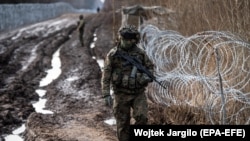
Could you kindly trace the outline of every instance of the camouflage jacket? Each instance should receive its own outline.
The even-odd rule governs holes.
[[[85,22],[83,18],[82,20],[79,20],[77,24],[78,25],[77,30],[77,31],[81,32],[85,32],[84,31]]]
[[[110,94],[110,88],[114,88],[113,89],[115,93],[120,91],[126,93],[134,93],[143,92],[148,84],[144,85],[146,84],[141,85],[139,82],[143,74],[141,72],[137,71],[136,70],[135,76],[136,77],[132,79],[130,76],[134,66],[119,56],[116,55],[116,52],[124,52],[130,56],[135,57],[139,60],[140,60],[142,65],[146,67],[152,74],[153,72],[153,65],[146,54],[145,51],[135,46],[130,50],[127,52],[121,49],[118,44],[118,46],[111,49],[108,53],[105,59],[104,66],[101,83],[102,85],[102,92],[104,96]]]

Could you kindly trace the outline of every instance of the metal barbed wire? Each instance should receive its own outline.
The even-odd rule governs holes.
[[[177,105],[181,105],[185,104],[194,107],[201,108],[206,113],[211,124],[250,124],[250,44],[244,41],[237,36],[229,32],[209,31],[200,32],[189,37],[185,37],[175,31],[167,30],[163,31],[152,25],[145,25],[140,29],[142,38],[140,44],[145,50],[149,57],[155,65],[155,76],[160,82],[168,88],[166,89],[163,88],[156,83],[152,83],[149,96],[154,102],[168,106],[173,104]]]

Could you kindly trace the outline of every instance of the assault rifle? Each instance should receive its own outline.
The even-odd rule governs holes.
[[[124,53],[121,53],[119,50],[118,52],[117,50],[116,55],[121,57],[126,60],[130,63],[134,65],[139,71],[144,73],[148,75],[148,77],[149,77],[156,82],[165,89],[167,88],[163,85],[157,80],[156,79],[154,75],[140,63],[140,61],[135,57],[130,56]]]

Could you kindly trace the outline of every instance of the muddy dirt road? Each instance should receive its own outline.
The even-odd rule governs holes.
[[[86,30],[85,41],[85,46],[81,48],[78,38],[78,34],[76,30],[76,26],[78,15],[64,15],[55,19],[39,23],[22,28],[0,35],[0,78],[0,114],[0,124],[1,130],[0,134],[2,139],[14,129],[24,123],[26,128],[21,135],[25,141],[51,140],[56,141],[116,141],[116,133],[115,125],[108,125],[105,120],[112,118],[112,110],[104,105],[104,101],[101,97],[100,87],[101,69],[96,60],[103,58],[97,55],[93,60],[94,49],[90,50],[87,46],[93,43],[93,35],[96,34],[97,38],[97,47],[102,41],[98,40],[108,40],[109,37],[98,37],[103,36],[97,32],[101,32],[100,25],[94,24],[90,22],[86,25],[89,30]],[[59,56],[61,63],[61,72],[56,80],[45,86],[40,85],[41,79],[47,75],[47,71],[52,67],[51,61],[56,51],[59,51]],[[54,112],[51,114],[37,113],[32,104],[39,100],[39,98],[45,98],[47,100],[45,109]],[[45,90],[46,94],[41,97],[35,92],[39,89]],[[95,55],[101,53],[97,51]]]

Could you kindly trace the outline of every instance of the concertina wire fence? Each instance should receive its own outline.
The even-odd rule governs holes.
[[[151,88],[148,95],[153,102],[167,106],[176,105],[187,105],[192,107],[201,108],[206,114],[211,124],[250,124],[250,44],[244,41],[239,37],[228,32],[214,31],[206,31],[195,34],[189,37],[185,37],[176,31],[166,30],[163,31],[152,25],[146,25],[140,29],[142,38],[140,45],[144,48],[147,54],[155,65],[155,76],[168,89],[165,89],[156,83],[150,84]]]

